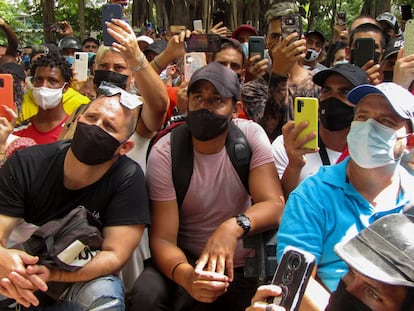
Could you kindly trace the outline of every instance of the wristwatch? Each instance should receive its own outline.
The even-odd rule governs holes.
[[[249,218],[249,217],[244,214],[238,214],[236,217],[237,224],[243,229],[243,233],[242,238],[247,235],[251,228],[251,222]]]

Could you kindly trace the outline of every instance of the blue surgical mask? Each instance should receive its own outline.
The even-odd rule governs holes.
[[[65,60],[72,66],[74,65],[75,58],[73,57],[75,56],[64,56]]]
[[[248,59],[249,53],[249,47],[248,42],[243,42],[245,43],[241,43],[241,48],[242,46],[243,53],[246,59],[247,57]]]
[[[347,138],[348,147],[350,156],[357,165],[364,168],[375,168],[395,164],[397,164],[400,158],[396,159],[394,155],[394,147],[397,141],[397,134],[395,130],[385,126],[372,119],[368,119],[367,121],[353,121],[349,132]]]

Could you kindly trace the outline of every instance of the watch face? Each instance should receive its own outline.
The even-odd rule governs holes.
[[[249,232],[251,225],[250,219],[245,215],[241,214],[237,216],[237,222],[242,229],[244,230],[244,234],[247,234]]]

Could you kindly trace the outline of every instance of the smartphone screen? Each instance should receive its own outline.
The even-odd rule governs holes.
[[[288,311],[296,311],[298,310],[306,288],[315,264],[315,257],[311,254],[298,248],[291,246],[287,246],[278,265],[272,281],[272,283],[281,287],[282,291],[282,295],[278,297],[272,298],[270,302],[284,307]]]
[[[370,60],[375,60],[375,40],[372,38],[359,38],[355,40],[354,47],[351,51],[351,63],[357,65],[358,67],[362,67]]]
[[[250,36],[249,39],[248,44],[249,42],[249,58],[250,58],[256,55],[260,55],[260,59],[263,59],[264,57],[264,37],[260,36]]]
[[[284,38],[294,32],[298,32],[298,37],[294,40],[299,40],[302,36],[302,20],[300,15],[298,14],[291,14],[289,15],[282,16],[282,37]]]
[[[185,39],[185,44],[186,52],[219,52],[221,49],[221,39],[219,35],[217,34],[192,34],[190,37]]]
[[[107,32],[107,28],[106,23],[107,22],[111,21],[112,18],[118,19],[122,19],[122,5],[118,4],[104,4],[102,10],[102,21],[103,37],[103,41],[105,46],[111,46],[113,42],[117,41]]]
[[[11,109],[15,110],[14,96],[13,81],[13,76],[10,74],[0,74],[0,99],[1,97],[0,106],[0,117],[6,117],[11,122],[11,118],[9,114],[3,106],[3,105]]]
[[[303,130],[299,133],[298,138],[303,137],[308,135],[314,132],[318,134],[318,101],[316,98],[306,97],[296,97],[294,101],[294,118],[295,124],[299,124],[304,121],[308,121],[308,126]],[[305,148],[316,149],[318,146],[318,135],[316,137],[304,145]]]

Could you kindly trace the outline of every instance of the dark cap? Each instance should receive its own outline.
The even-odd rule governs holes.
[[[164,40],[155,40],[152,44],[148,45],[148,47],[144,50],[144,54],[145,54],[152,51],[158,55],[166,48],[167,44],[168,43]]]
[[[385,48],[384,53],[383,60],[384,60],[393,55],[398,53],[401,47],[404,47],[404,39],[400,38],[392,38],[387,44]]]
[[[333,74],[339,74],[351,83],[354,87],[363,84],[369,83],[367,73],[359,67],[352,64],[346,63],[342,63],[334,66],[328,69],[320,71],[314,75],[313,80],[318,86],[323,86],[327,78]]]
[[[3,72],[11,73],[16,75],[18,79],[22,80],[23,82],[26,78],[26,75],[22,66],[18,64],[11,62],[7,63],[5,63],[0,65],[0,70]]]
[[[311,35],[315,35],[319,37],[323,43],[326,41],[325,37],[323,33],[317,30],[312,30],[305,33],[305,38]]]
[[[233,31],[232,36],[232,38],[237,39],[240,33],[244,31],[249,32],[253,35],[257,36],[258,34],[257,30],[253,27],[247,24],[243,24],[241,25]]]
[[[373,94],[378,94],[384,96],[387,100],[395,112],[401,117],[410,121],[411,121],[412,131],[414,128],[414,96],[408,90],[397,84],[392,82],[385,82],[374,86],[370,84],[366,84],[358,86],[353,89],[348,93],[347,98],[350,102],[356,105],[366,96]]]
[[[239,101],[241,95],[240,84],[239,80],[235,72],[229,69],[223,65],[216,62],[212,62],[207,65],[195,71],[192,76],[189,83],[188,88],[188,93],[190,93],[193,87],[197,82],[201,80],[205,80],[211,82],[217,90],[220,95],[224,98],[234,98]]]
[[[362,274],[372,279],[391,285],[414,287],[414,219],[413,215],[405,214],[392,214],[381,218],[362,231],[356,236],[350,240],[344,243],[338,243],[335,247],[335,251],[339,257],[345,261],[347,265]]]

